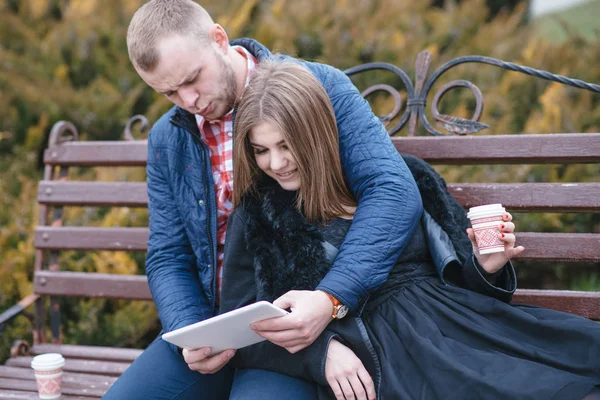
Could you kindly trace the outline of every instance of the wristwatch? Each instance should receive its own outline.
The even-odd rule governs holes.
[[[326,292],[324,292],[330,299],[334,305],[334,309],[332,314],[332,318],[337,319],[341,319],[347,315],[349,311],[348,307],[344,305],[336,298],[332,295]]]

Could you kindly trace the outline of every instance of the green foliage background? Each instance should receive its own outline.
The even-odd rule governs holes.
[[[85,140],[120,140],[125,122],[133,114],[145,114],[152,123],[170,106],[166,100],[145,86],[128,62],[125,41],[127,24],[142,0],[0,0],[0,205],[0,310],[5,310],[31,292],[34,255],[32,233],[38,219],[36,201],[37,181],[42,177],[41,157],[52,124],[62,119],[74,122]],[[525,1],[511,1],[510,7],[502,9],[497,1],[488,1],[495,11],[491,14],[484,0],[441,1],[351,0],[214,0],[201,2],[232,37],[253,36],[275,51],[329,63],[342,69],[372,60],[394,63],[414,77],[415,56],[424,48],[433,54],[434,67],[461,55],[478,54],[503,59],[596,83],[600,82],[600,49],[598,38],[571,35],[562,43],[553,43],[539,36],[528,21]],[[470,64],[453,69],[435,87],[454,79],[466,79],[476,83],[483,92],[486,106],[481,120],[492,127],[482,134],[582,132],[600,132],[600,96],[488,66]],[[98,300],[63,300],[63,340],[68,343],[145,347],[160,329],[152,303]],[[556,182],[599,181],[598,165],[548,166],[519,165],[506,167],[439,167],[448,181],[551,181]],[[593,290],[600,288],[596,265],[575,269],[562,266],[519,268],[521,287],[566,287]],[[70,252],[63,255],[60,263],[63,270],[144,274],[144,255],[115,252],[82,253]],[[520,230],[587,232],[600,232],[599,215],[538,214],[518,216]],[[143,226],[148,223],[146,210],[75,208],[66,212],[67,224]],[[74,169],[71,179],[145,180],[143,169],[109,169]],[[18,316],[0,336],[0,361],[6,358],[12,340],[31,337],[28,316]],[[444,98],[441,112],[469,118],[475,104],[468,91],[453,91]],[[375,73],[357,80],[360,87],[381,79],[401,87],[395,78]],[[389,99],[373,98],[374,109],[384,113],[390,107]]]

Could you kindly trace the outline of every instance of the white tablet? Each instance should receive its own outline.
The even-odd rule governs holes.
[[[228,349],[239,349],[265,340],[250,328],[251,324],[262,320],[286,315],[288,312],[266,301],[261,301],[179,329],[163,334],[162,339],[185,349],[197,349],[203,347],[211,347],[213,355]]]

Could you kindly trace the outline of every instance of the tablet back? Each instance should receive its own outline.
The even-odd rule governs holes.
[[[197,349],[203,347],[212,347],[212,354],[216,354],[228,349],[238,349],[266,340],[251,330],[250,325],[255,322],[288,314],[286,311],[266,301],[260,301],[215,317],[166,333],[162,335],[162,339],[185,349]]]

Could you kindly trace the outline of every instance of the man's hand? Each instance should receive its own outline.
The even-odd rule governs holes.
[[[213,374],[221,370],[234,355],[236,351],[232,349],[226,350],[219,354],[211,356],[211,349],[207,347],[194,350],[188,350],[184,349],[182,352],[184,359],[190,369],[205,374]]]
[[[332,319],[333,305],[327,294],[321,291],[290,291],[274,301],[274,305],[284,309],[290,308],[292,312],[288,315],[254,323],[250,326],[261,336],[277,345],[285,348],[293,354],[309,346],[322,332]]]
[[[376,398],[375,389],[372,379],[359,358],[350,349],[333,339],[330,343],[328,349],[325,367],[325,372],[326,378],[336,397],[336,400],[371,400]]]

